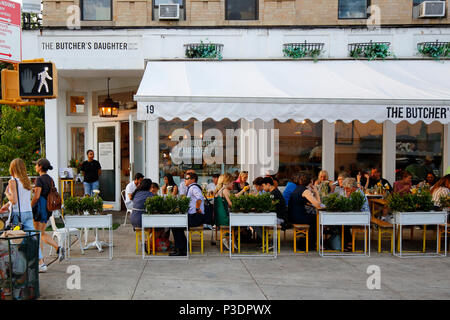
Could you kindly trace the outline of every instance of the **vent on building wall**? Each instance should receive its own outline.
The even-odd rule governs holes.
[[[180,18],[180,9],[179,4],[159,4],[159,20],[179,20]]]
[[[423,1],[418,7],[419,14],[418,15],[419,18],[424,18],[441,17],[445,17],[445,7],[446,2],[444,1]]]

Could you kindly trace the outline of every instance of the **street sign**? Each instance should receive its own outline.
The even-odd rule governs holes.
[[[14,63],[18,63],[22,61],[21,42],[21,11],[20,4],[9,0],[0,0],[0,60]]]
[[[58,90],[57,81],[57,70],[53,62],[31,62],[29,63],[20,63],[18,69],[19,75],[20,97],[23,98],[36,98],[47,99],[56,98]]]

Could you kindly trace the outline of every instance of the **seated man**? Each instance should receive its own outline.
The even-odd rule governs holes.
[[[197,174],[191,172],[186,174],[185,179],[185,183],[187,187],[187,195],[190,199],[190,203],[188,211],[188,227],[195,227],[203,225],[205,211],[204,208],[204,203],[205,199],[202,194],[202,188],[197,184],[198,178]],[[169,254],[172,256],[187,256],[187,242],[186,237],[184,233],[184,228],[172,228],[173,235],[175,244],[175,251]]]
[[[412,174],[407,171],[404,171],[402,175],[402,179],[398,181],[394,182],[394,193],[405,194],[409,193],[411,192],[412,184]]]
[[[125,192],[125,204],[127,208],[127,209],[131,209],[133,207],[131,198],[133,193],[139,186],[144,178],[144,176],[140,173],[136,173],[135,177],[134,175],[134,180],[129,183],[126,187]]]
[[[386,188],[386,184],[389,188],[389,190],[392,190],[392,186],[390,185],[389,181],[383,178],[381,178],[381,174],[377,168],[375,168],[371,170],[371,172],[367,186],[369,189],[376,187],[379,182],[381,183],[384,188]]]

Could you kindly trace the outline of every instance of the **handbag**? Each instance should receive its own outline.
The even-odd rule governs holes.
[[[18,223],[14,225],[14,221],[13,210],[11,210],[10,216],[8,220],[9,222],[7,226],[6,226],[4,230],[17,230],[17,227],[19,227],[18,231],[19,230],[23,230],[23,225],[21,221],[21,217],[20,200],[18,188],[18,182],[16,178],[13,179],[16,181],[16,189],[18,206],[19,210],[18,219]]]
[[[52,186],[47,197],[47,210],[51,212],[55,210],[60,210],[61,208],[61,197],[58,192],[54,184],[53,178],[52,180]]]

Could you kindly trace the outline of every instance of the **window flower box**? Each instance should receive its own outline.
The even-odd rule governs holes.
[[[417,44],[418,53],[425,57],[430,57],[435,59],[438,60],[441,58],[450,58],[450,42],[439,42],[437,39],[436,42],[422,42]]]
[[[292,58],[293,59],[297,59],[309,57],[317,60],[317,59],[323,51],[324,43],[309,43],[305,41],[304,43],[287,43],[283,44],[283,50],[284,57]]]
[[[205,43],[202,41],[199,43],[192,43],[184,45],[185,49],[185,54],[186,58],[195,59],[222,60],[222,53],[224,45],[216,43]]]
[[[383,60],[390,56],[394,57],[393,53],[390,50],[390,42],[373,42],[371,41],[367,43],[352,43],[348,45],[349,56],[356,59],[364,58],[369,60],[381,59]]]

